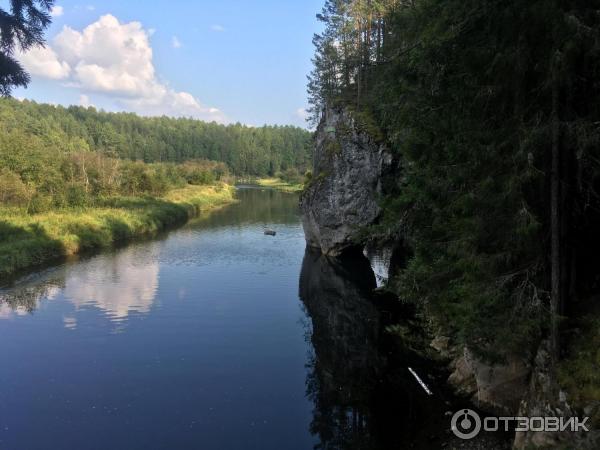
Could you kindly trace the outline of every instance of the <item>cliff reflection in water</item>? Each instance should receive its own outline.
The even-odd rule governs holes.
[[[9,289],[0,290],[0,318],[9,318],[33,313],[43,303],[60,297],[75,306],[74,310],[63,317],[64,327],[71,329],[76,328],[78,311],[91,307],[99,309],[105,317],[114,322],[122,322],[132,313],[148,313],[152,307],[158,286],[159,275],[158,248],[153,242],[145,245],[133,246],[111,253],[100,254],[87,260],[53,269],[39,277],[25,278]]]
[[[311,431],[321,442],[314,448],[327,449],[358,449],[427,448],[443,439],[445,424],[444,412],[447,407],[440,396],[428,397],[407,371],[409,364],[425,372],[423,362],[396,354],[397,348],[384,328],[394,314],[381,297],[374,302],[373,290],[376,286],[375,277],[366,258],[356,257],[342,261],[328,258],[307,249],[300,274],[300,296],[312,324],[308,332],[314,351],[310,361],[306,395],[315,403]]]

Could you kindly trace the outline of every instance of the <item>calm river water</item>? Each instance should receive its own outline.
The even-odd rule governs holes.
[[[0,290],[0,450],[14,450],[261,449],[339,449],[432,448],[447,434],[446,404],[435,390],[436,380],[423,362],[395,357],[383,329],[395,313],[384,300],[374,301],[370,293],[377,283],[366,259],[335,262],[306,251],[295,195],[260,189],[239,189],[239,204],[226,208],[157,239],[64,264],[21,279]],[[429,397],[407,370],[408,364],[417,369],[435,393]],[[264,226],[277,230],[275,238],[263,235]]]

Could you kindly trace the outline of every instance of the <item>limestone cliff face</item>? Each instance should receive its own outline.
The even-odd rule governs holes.
[[[330,109],[317,128],[312,181],[305,190],[301,198],[301,207],[305,236],[309,246],[320,249],[323,254],[337,256],[353,245],[353,239],[360,228],[375,222],[381,213],[377,200],[382,188],[382,177],[392,164],[392,158],[385,146],[376,142],[365,132],[359,129],[349,112]]]

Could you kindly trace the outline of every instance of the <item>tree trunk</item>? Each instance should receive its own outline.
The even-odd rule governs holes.
[[[561,279],[561,216],[560,205],[561,201],[560,170],[561,152],[560,145],[560,134],[559,99],[560,91],[558,69],[558,63],[560,56],[558,52],[553,56],[552,67],[552,117],[551,121],[552,139],[551,162],[551,190],[550,194],[551,220],[551,301],[550,309],[551,315],[551,340],[553,357],[557,358],[559,349],[558,328],[558,317],[562,308]]]

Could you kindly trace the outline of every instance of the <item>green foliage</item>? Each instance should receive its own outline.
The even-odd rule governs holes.
[[[84,186],[78,183],[74,183],[67,186],[66,191],[66,202],[69,207],[73,207],[82,208],[88,205],[88,196]]]
[[[355,122],[355,125],[357,130],[366,134],[371,137],[374,141],[380,143],[385,141],[386,137],[383,131],[376,121],[374,117],[373,113],[365,109],[366,110],[356,110],[352,112],[352,116]]]
[[[339,141],[335,138],[328,138],[326,143],[325,146],[325,151],[330,157],[341,154],[342,150],[342,147]]]
[[[93,108],[52,106],[26,101],[2,99],[0,103],[0,163],[13,170],[11,166],[17,165],[21,168],[23,181],[29,182],[26,164],[40,164],[54,156],[91,151],[104,156],[149,163],[160,162],[182,163],[190,160],[203,161],[209,160],[224,163],[214,167],[221,173],[215,174],[217,179],[230,171],[237,175],[266,176],[269,171],[273,173],[293,168],[303,171],[309,166],[311,158],[311,134],[303,129],[290,126],[266,126],[254,128],[236,124],[227,126],[190,119],[177,119],[165,117],[142,117],[129,113],[106,113]]]
[[[303,184],[304,180],[304,178],[296,168],[288,168],[288,169],[284,171],[280,174],[280,178],[285,182],[289,184]]]
[[[22,206],[27,204],[31,196],[30,192],[26,185],[24,184],[19,175],[3,167],[0,171],[0,203],[13,206]]]
[[[46,212],[51,210],[53,206],[53,199],[48,195],[40,193],[35,193],[31,198],[27,206],[26,212],[32,215],[41,213]]]
[[[328,0],[320,17],[326,29],[315,38],[315,67],[308,84],[314,122],[330,107],[341,107],[352,112],[357,125],[377,141],[384,140],[401,161],[402,170],[382,201],[384,212],[381,223],[369,231],[375,235],[402,236],[411,250],[411,258],[392,284],[402,298],[422,305],[458,340],[485,354],[490,348],[527,353],[549,329],[551,203],[550,186],[551,148],[559,146],[560,159],[561,266],[563,291],[575,292],[593,284],[595,274],[586,275],[584,254],[592,255],[589,245],[598,250],[600,242],[595,238],[600,208],[600,128],[600,85],[596,82],[600,71],[600,2],[538,0],[534,1],[433,0],[397,1]],[[569,264],[581,274],[571,279]]]
[[[9,0],[10,9],[6,9],[4,3],[0,11],[0,96],[9,96],[14,86],[27,86],[30,78],[14,55],[16,47],[23,52],[37,45],[42,45],[44,41],[43,32],[51,22],[50,11],[54,2],[53,0]]]

